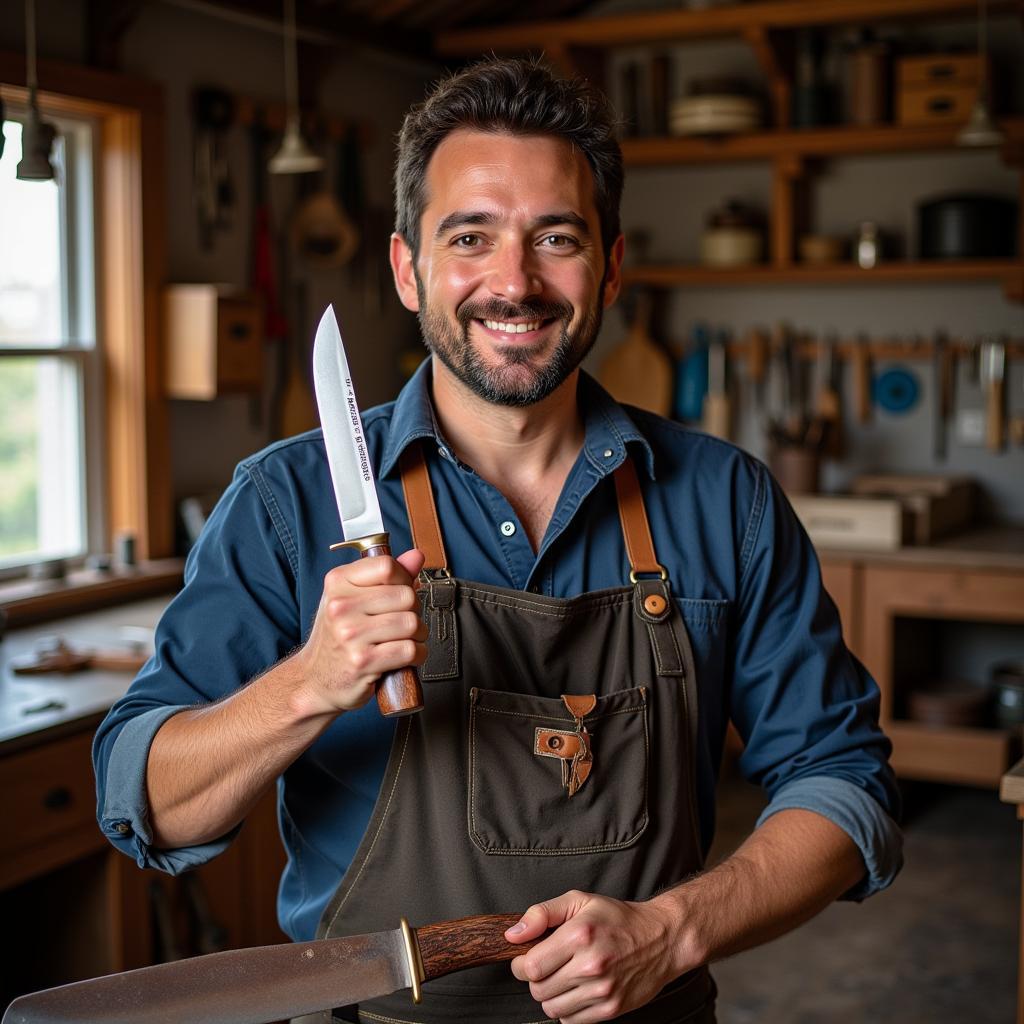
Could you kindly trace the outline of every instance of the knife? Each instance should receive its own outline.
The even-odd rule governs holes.
[[[331,550],[350,547],[359,551],[361,557],[390,555],[389,535],[384,527],[374,481],[373,470],[344,348],[333,306],[328,305],[317,328],[313,350],[314,385],[332,482],[345,541],[331,545]],[[424,699],[415,667],[407,667],[383,675],[376,685],[378,706],[383,716],[400,716],[422,710]]]
[[[541,940],[513,944],[504,939],[504,931],[519,920],[519,915],[482,915],[412,929],[404,918],[395,930],[347,937],[224,951],[74,983],[21,996],[10,1004],[0,1024],[175,1024],[199,1019],[208,1024],[265,1024],[336,1007],[347,1006],[411,987],[414,1002],[420,1002],[422,983],[463,969],[514,959]]]

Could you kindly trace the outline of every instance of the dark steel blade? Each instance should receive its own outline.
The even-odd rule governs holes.
[[[391,931],[342,938],[221,952],[75,983],[23,996],[11,1003],[0,1024],[180,1024],[187,1021],[202,1021],[206,1024],[265,1024],[325,1009],[353,1004],[413,985],[401,929]]]

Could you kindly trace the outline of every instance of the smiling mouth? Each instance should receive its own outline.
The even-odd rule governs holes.
[[[506,322],[488,319],[481,319],[480,323],[490,330],[507,334],[523,334],[538,330],[550,321],[541,319],[524,322]]]

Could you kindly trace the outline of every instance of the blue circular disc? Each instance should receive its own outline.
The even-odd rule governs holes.
[[[919,388],[917,377],[910,371],[901,367],[892,367],[874,378],[874,401],[883,409],[890,413],[901,414],[908,412],[918,402]]]

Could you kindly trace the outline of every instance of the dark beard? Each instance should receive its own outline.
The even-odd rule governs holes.
[[[418,273],[416,279],[419,308],[418,317],[425,346],[472,392],[489,403],[512,407],[526,407],[539,402],[554,392],[580,364],[594,346],[602,321],[604,285],[603,281],[596,302],[572,334],[568,328],[574,310],[569,304],[535,301],[514,305],[496,300],[480,303],[468,301],[457,309],[458,327],[453,326],[445,315],[430,308]],[[522,371],[531,368],[535,354],[527,347],[510,345],[500,351],[502,364],[494,370],[484,365],[468,338],[472,321],[484,319],[506,322],[519,319],[561,321],[561,333],[553,353],[545,364],[537,368],[527,377]]]

